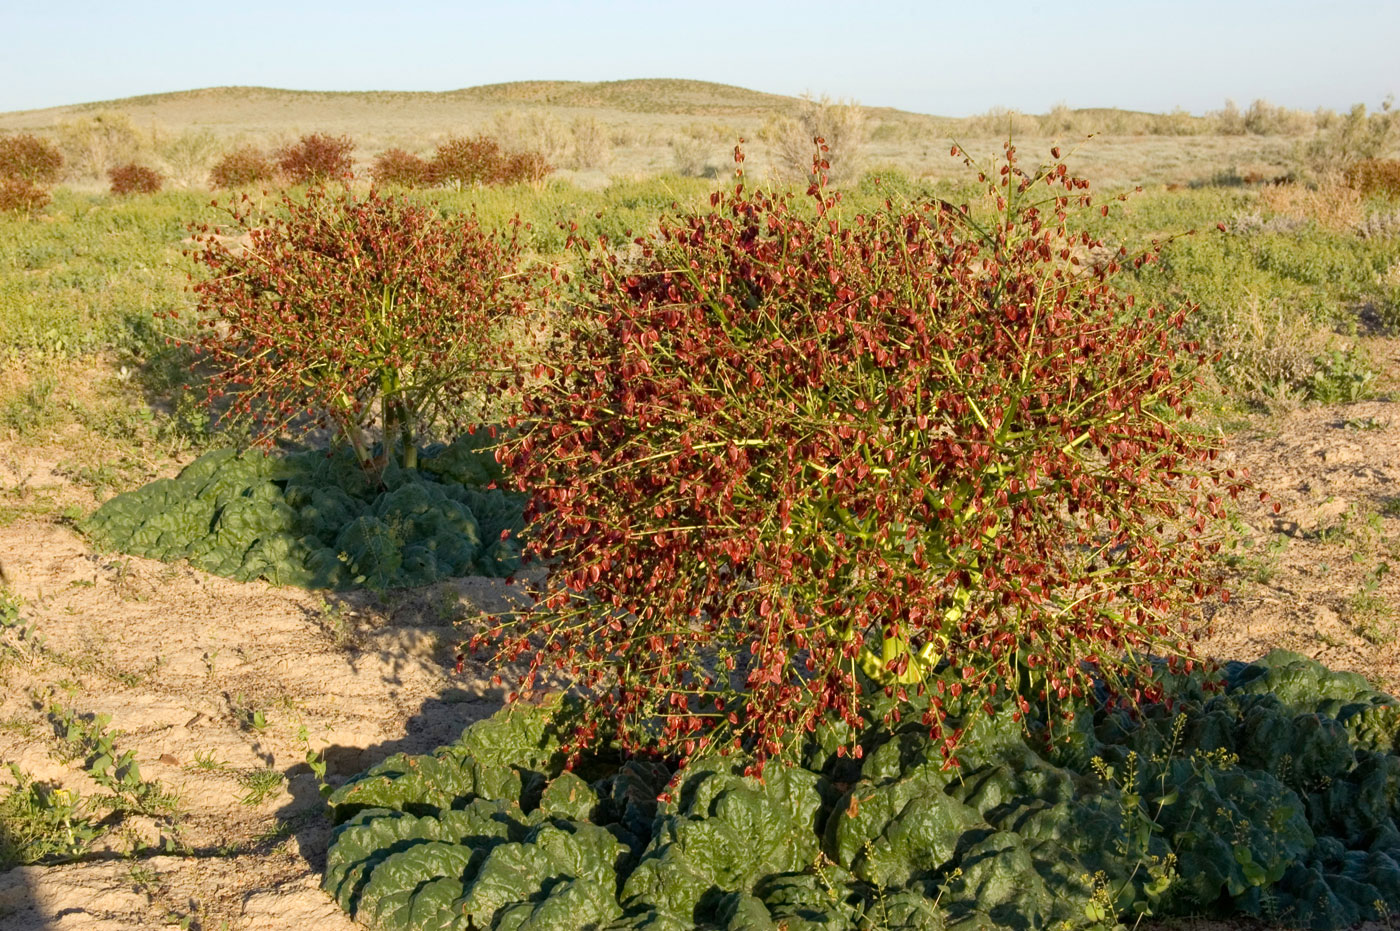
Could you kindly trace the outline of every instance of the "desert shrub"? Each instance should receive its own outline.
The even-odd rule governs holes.
[[[153,169],[133,162],[110,169],[108,173],[111,193],[119,195],[134,194],[151,194],[159,191],[162,183],[161,175]]]
[[[1348,184],[1367,196],[1379,194],[1391,198],[1400,198],[1400,159],[1385,159],[1371,158],[1356,162],[1346,168],[1345,175]]]
[[[178,134],[160,137],[155,147],[157,156],[176,186],[186,188],[199,186],[209,177],[212,164],[215,160],[221,147],[219,138],[209,130],[187,130]]]
[[[1364,239],[1371,239],[1382,240],[1400,237],[1400,209],[1393,209],[1368,212],[1365,218],[1360,221],[1356,228],[1357,235]]]
[[[572,138],[569,162],[571,167],[582,170],[602,168],[610,161],[612,154],[611,134],[606,126],[594,117],[578,117],[571,123],[570,130]]]
[[[547,163],[562,163],[567,161],[574,140],[569,127],[551,113],[535,109],[526,111],[504,110],[494,112],[492,119],[492,135],[505,150],[515,152],[539,152]]]
[[[1222,110],[1209,114],[1214,119],[1216,133],[1222,135],[1244,135],[1247,131],[1244,116],[1233,99],[1227,99]]]
[[[1357,104],[1347,114],[1329,122],[1310,138],[1297,143],[1291,156],[1298,178],[1309,183],[1342,173],[1349,166],[1359,161],[1384,157],[1400,140],[1400,112],[1385,104],[1379,112],[1369,112],[1364,104]]]
[[[47,190],[28,180],[12,178],[0,179],[0,212],[11,212],[31,214],[40,210],[50,202],[51,198]]]
[[[406,187],[415,187],[428,183],[432,175],[431,165],[421,158],[400,148],[392,148],[379,154],[375,159],[370,169],[371,176],[376,183]]]
[[[58,143],[71,172],[79,177],[102,179],[111,166],[134,161],[142,157],[144,145],[141,133],[127,114],[119,112],[103,112],[88,118],[59,122],[56,131]]]
[[[233,188],[252,185],[272,179],[274,172],[274,164],[261,150],[253,146],[243,146],[224,155],[212,166],[209,176],[209,185],[214,188]]]
[[[1049,137],[1057,137],[1067,134],[1078,133],[1080,125],[1079,116],[1062,101],[1053,106],[1049,112],[1039,118],[1039,131],[1041,135]]]
[[[31,134],[0,134],[0,180],[20,180],[36,186],[51,184],[59,179],[63,163],[62,154],[51,142]]]
[[[453,137],[438,145],[429,166],[429,173],[432,183],[457,188],[489,184],[540,183],[553,169],[543,154],[536,151],[507,152],[493,137],[480,134],[473,137]]]
[[[1400,704],[1352,673],[1334,673],[1299,655],[1277,651],[1252,664],[1234,663],[1210,674],[1154,672],[1163,700],[1128,709],[1088,692],[1072,727],[1052,730],[1033,717],[1030,736],[1011,718],[1012,700],[996,696],[997,716],[986,717],[980,696],[952,692],[963,680],[951,667],[931,678],[943,687],[913,701],[927,709],[936,696],[970,735],[961,772],[945,767],[940,746],[915,719],[887,720],[891,700],[878,698],[855,728],[818,726],[760,780],[742,774],[743,761],[706,755],[686,763],[619,758],[595,747],[572,769],[564,768],[573,700],[509,707],[429,755],[398,755],[353,778],[328,797],[336,821],[322,886],[356,919],[379,931],[426,927],[464,919],[477,929],[567,929],[902,928],[908,931],[1110,927],[1152,916],[1254,917],[1278,924],[1336,931],[1400,907],[1400,762],[1395,746]]]
[[[501,179],[505,157],[497,140],[483,134],[472,137],[450,137],[437,146],[430,163],[430,177],[433,183],[458,188],[495,182]]]
[[[1361,223],[1365,214],[1365,206],[1361,192],[1335,175],[1329,175],[1310,186],[1297,183],[1289,183],[1266,186],[1259,191],[1259,202],[1268,212],[1303,220],[1310,220],[1327,229],[1337,231],[1351,231]]]
[[[701,177],[709,170],[709,157],[712,149],[707,140],[691,133],[685,133],[670,140],[673,172],[683,177]]]
[[[543,153],[532,151],[510,153],[502,162],[498,177],[501,183],[523,183],[533,185],[540,185],[553,170]]]
[[[278,458],[226,449],[205,454],[172,479],[163,479],[109,500],[81,525],[98,547],[166,561],[185,559],[199,569],[241,581],[263,578],[273,584],[332,589],[365,587],[376,590],[417,586],[463,575],[509,575],[518,568],[523,503],[518,495],[484,487],[501,478],[490,449],[494,441],[485,429],[425,449],[416,469],[400,469],[392,462],[381,475],[367,473],[346,449],[330,456],[318,450]]]
[[[1278,299],[1264,303],[1255,295],[1248,295],[1242,300],[1221,305],[1209,318],[1199,318],[1195,326],[1203,346],[1214,355],[1212,372],[1221,385],[1248,399],[1270,399],[1301,395],[1318,368],[1316,361],[1331,344],[1331,338],[1307,315]]]
[[[1314,129],[1314,122],[1310,115],[1304,112],[1274,105],[1263,99],[1255,99],[1243,116],[1243,124],[1246,132],[1256,135],[1301,135]]]
[[[859,175],[865,139],[865,118],[862,108],[854,101],[834,101],[825,96],[819,98],[803,95],[796,113],[769,119],[759,137],[773,148],[776,170],[783,176],[813,179],[813,140],[820,137],[826,145],[825,158],[832,167],[828,171],[829,176],[838,180],[853,179]]]
[[[277,168],[291,184],[314,184],[332,180],[344,180],[351,176],[353,164],[352,152],[356,144],[348,137],[315,133],[302,136],[297,142],[282,149],[276,155]]]
[[[471,215],[442,216],[434,209],[401,199],[314,188],[298,199],[284,194],[277,214],[267,217],[230,204],[224,226],[198,228],[196,259],[209,274],[194,284],[198,317],[205,326],[199,348],[213,368],[212,390],[232,393],[234,411],[250,418],[265,441],[294,424],[328,423],[354,448],[362,464],[372,459],[364,437],[377,422],[385,456],[398,457],[405,468],[415,467],[419,438],[440,419],[466,416],[469,399],[479,401],[512,371],[511,347],[502,328],[519,322],[532,292],[533,273],[520,266],[520,247],[513,230],[502,235],[482,229]],[[230,245],[229,237],[242,237],[246,245]]]
[[[809,205],[742,187],[712,197],[712,211],[667,220],[631,261],[604,247],[581,279],[582,297],[523,402],[522,430],[501,452],[522,490],[530,490],[531,546],[554,567],[534,613],[480,633],[474,645],[531,660],[521,691],[554,666],[576,674],[592,709],[576,736],[581,746],[604,728],[624,745],[687,754],[735,739],[759,755],[776,753],[826,716],[854,721],[870,684],[913,696],[940,662],[962,671],[955,691],[991,695],[1027,677],[1026,700],[1053,705],[1084,692],[1084,661],[1092,658],[1101,674],[1130,679],[1144,649],[1173,649],[1186,606],[1212,591],[1208,566],[1224,496],[1241,488],[1207,463],[1214,453],[1205,438],[1177,426],[1189,413],[1192,357],[1180,334],[1190,312],[1138,307],[1109,284],[1125,255],[1087,274],[1071,250],[1095,244],[1065,224],[1067,211],[1090,207],[1087,185],[1058,165],[1027,175],[1011,160],[987,176],[986,202],[971,212],[940,202],[851,216],[821,184]],[[955,746],[957,734],[932,713],[922,723]]]

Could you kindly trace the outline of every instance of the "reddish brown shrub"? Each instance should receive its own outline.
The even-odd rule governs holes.
[[[161,175],[151,168],[133,163],[128,163],[109,170],[108,174],[111,185],[111,192],[118,195],[135,194],[151,194],[161,190],[162,180]]]
[[[310,134],[302,137],[298,142],[283,149],[277,155],[277,167],[289,182],[295,184],[314,184],[332,180],[347,180],[352,176],[353,160],[351,154],[356,144],[347,136],[335,137],[323,134]]]
[[[1400,197],[1400,160],[1392,159],[1366,159],[1354,163],[1346,169],[1346,179],[1349,185],[1366,195],[1380,194],[1393,198]]]
[[[437,146],[430,164],[431,179],[433,184],[459,187],[491,183],[499,179],[504,159],[499,143],[484,134],[473,137],[452,137]]]
[[[197,230],[198,260],[211,274],[194,285],[205,335],[200,348],[216,369],[211,390],[233,394],[235,411],[253,418],[268,442],[302,415],[336,427],[368,465],[367,432],[377,427],[387,455],[399,454],[403,466],[414,467],[423,429],[443,418],[463,415],[467,400],[498,394],[514,363],[507,325],[517,323],[532,296],[533,271],[519,267],[521,251],[514,229],[505,235],[482,229],[473,217],[459,214],[444,218],[435,208],[377,195],[313,188],[303,197],[284,196],[277,216],[265,217],[231,205],[231,225]]]
[[[251,146],[245,146],[223,155],[211,169],[209,179],[210,186],[214,188],[231,188],[251,185],[270,180],[274,172],[274,167],[271,161],[261,150]]]
[[[380,153],[375,159],[370,170],[371,177],[379,184],[407,187],[415,187],[429,183],[432,176],[431,164],[421,158],[400,148],[393,148]]]
[[[45,189],[27,180],[16,178],[0,178],[0,212],[23,212],[27,214],[39,211],[50,202],[50,195]]]
[[[64,159],[56,146],[46,140],[31,134],[0,135],[0,179],[12,179],[25,181],[35,185],[50,184],[58,180]]]
[[[519,431],[499,456],[530,498],[531,549],[551,567],[533,612],[482,632],[472,645],[525,665],[516,692],[525,694],[555,672],[572,677],[589,698],[575,748],[609,739],[683,756],[738,744],[764,758],[798,742],[824,717],[858,726],[871,689],[884,691],[896,717],[942,668],[959,671],[950,696],[938,689],[921,721],[949,752],[962,734],[943,730],[944,700],[1016,695],[1021,716],[1035,701],[1054,711],[1103,679],[1124,690],[1144,685],[1148,654],[1187,657],[1188,607],[1214,591],[1212,561],[1226,523],[1224,499],[1244,490],[1234,473],[1215,466],[1210,437],[1185,426],[1199,355],[1182,335],[1188,313],[1139,306],[1111,285],[1123,265],[1152,261],[1120,250],[1098,270],[1079,266],[1078,254],[1103,245],[1069,225],[1069,212],[1093,208],[1087,185],[1058,164],[1025,174],[1007,145],[1007,162],[984,174],[986,202],[973,210],[938,202],[853,216],[818,182],[810,209],[742,185],[712,196],[712,212],[681,215],[628,254],[602,246],[579,281],[584,297],[564,308],[563,330],[524,396]]]
[[[512,153],[504,162],[498,176],[500,183],[519,183],[540,184],[553,169],[543,154],[536,152]]]

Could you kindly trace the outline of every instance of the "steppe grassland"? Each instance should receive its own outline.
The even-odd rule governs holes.
[[[441,93],[319,93],[250,88],[218,88],[0,115],[0,129],[70,137],[69,147],[94,149],[69,183],[88,187],[103,177],[99,161],[137,158],[161,166],[175,186],[200,187],[218,153],[248,142],[272,149],[312,131],[351,136],[362,168],[379,152],[397,146],[422,155],[447,136],[487,132],[511,147],[543,150],[561,178],[594,189],[613,179],[675,172],[727,177],[736,140],[745,139],[750,178],[787,173],[777,162],[778,139],[802,113],[804,101],[727,86],[680,81],[625,81],[602,84],[526,82]],[[881,108],[858,108],[864,164],[937,180],[961,177],[962,163],[948,157],[948,140],[955,137],[974,155],[994,155],[1010,132],[1028,153],[1097,136],[1069,164],[1102,188],[1162,183],[1197,184],[1225,176],[1273,178],[1286,172],[1291,151],[1312,128],[1303,114],[1257,116],[1248,133],[1243,115],[1234,126],[1224,113],[1205,117],[1059,109],[1038,117],[1003,110],[961,119],[938,118]]]

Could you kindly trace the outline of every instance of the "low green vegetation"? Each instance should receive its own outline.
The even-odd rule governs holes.
[[[90,803],[73,792],[33,781],[14,763],[8,767],[14,782],[0,796],[0,872],[19,865],[62,862],[81,856],[105,830],[96,822]]]
[[[43,223],[13,216],[0,217],[0,333],[4,333],[0,356],[34,358],[36,353],[62,357],[97,351],[125,352],[144,360],[164,348],[166,337],[174,333],[152,313],[177,309],[188,303],[182,291],[188,270],[179,253],[187,224],[204,219],[209,195],[190,191],[126,199],[59,189]]]
[[[1400,910],[1400,755],[1400,704],[1354,674],[1334,673],[1297,654],[1277,651],[1254,664],[1231,663],[1218,673],[1158,674],[1164,698],[1133,710],[1090,698],[1067,730],[1032,721],[1029,736],[1005,701],[990,715],[977,702],[950,700],[947,705],[967,732],[952,767],[915,717],[883,724],[884,702],[872,701],[865,729],[818,728],[795,754],[771,762],[762,780],[742,775],[744,759],[701,756],[676,771],[665,763],[587,753],[566,771],[559,741],[572,706],[515,706],[465,730],[461,740],[425,756],[390,758],[329,795],[338,826],[328,856],[324,887],[359,921],[382,931],[426,927],[517,929],[888,929],[1104,927],[1139,916],[1249,916],[1311,929],[1338,929]],[[934,678],[942,695],[959,677],[947,668]]]
[[[82,767],[97,784],[112,794],[103,800],[112,810],[151,815],[168,815],[176,811],[179,798],[160,783],[142,778],[134,750],[118,750],[116,739],[121,735],[108,730],[110,717],[106,715],[82,715],[67,707],[55,706],[49,710],[49,717],[62,744],[62,756],[69,760],[81,760]]]
[[[523,529],[523,502],[518,494],[484,487],[499,477],[486,429],[424,450],[417,469],[401,469],[390,459],[381,472],[364,469],[347,448],[337,452],[311,451],[288,456],[269,456],[226,449],[205,454],[172,479],[160,480],[112,499],[80,525],[98,546],[165,561],[187,559],[197,568],[241,581],[262,578],[277,584],[326,589],[365,587],[377,590],[415,586],[465,574],[509,576],[519,567],[518,537]]]

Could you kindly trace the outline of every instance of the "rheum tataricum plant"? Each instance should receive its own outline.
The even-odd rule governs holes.
[[[954,697],[1025,714],[1034,703],[1066,710],[1096,677],[1130,689],[1147,667],[1147,648],[1188,656],[1186,607],[1209,594],[1224,497],[1238,494],[1244,482],[1214,466],[1215,448],[1185,424],[1198,356],[1181,335],[1186,314],[1137,307],[1110,284],[1126,254],[1092,271],[1078,260],[1098,243],[1071,228],[1073,213],[1093,207],[1087,185],[1058,164],[1025,173],[1008,145],[1004,162],[986,176],[987,202],[972,208],[936,202],[854,216],[819,182],[799,201],[745,188],[711,197],[712,212],[679,216],[626,253],[590,244],[582,301],[525,399],[520,432],[501,453],[520,488],[532,491],[533,546],[554,568],[524,622],[485,630],[474,642],[529,665],[518,690],[525,693],[556,669],[573,675],[594,698],[574,740],[578,748],[603,735],[683,756],[714,746],[752,750],[759,765],[827,717],[857,723],[867,690],[883,688],[902,707],[944,663],[959,673],[947,694],[934,694],[923,723],[952,750],[960,736],[942,710]]]
[[[403,467],[415,467],[422,432],[443,418],[460,418],[514,374],[512,334],[533,297],[536,276],[522,265],[516,230],[487,231],[467,214],[444,218],[435,209],[400,199],[313,188],[300,199],[284,194],[279,212],[265,217],[246,196],[228,207],[231,223],[197,230],[195,259],[208,272],[192,284],[203,335],[197,346],[214,368],[211,395],[231,394],[233,411],[249,416],[266,440],[292,425],[330,422],[353,447],[363,465],[374,459],[368,441],[377,425],[385,456],[399,455]]]

